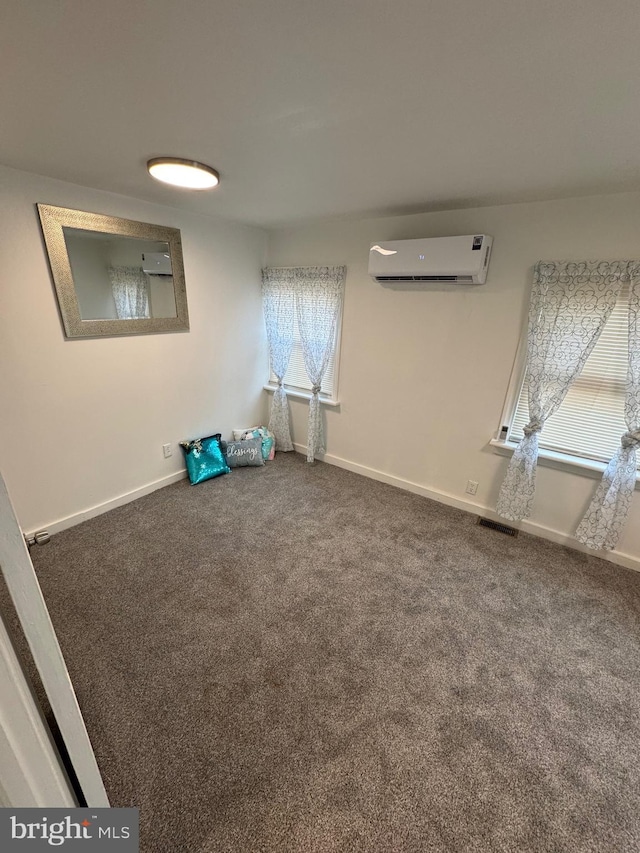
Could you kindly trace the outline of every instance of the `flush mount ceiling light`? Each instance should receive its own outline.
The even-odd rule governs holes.
[[[161,157],[152,159],[147,162],[147,168],[151,176],[157,180],[175,186],[196,190],[211,189],[219,183],[219,174],[212,168],[204,164],[195,161],[171,157]]]

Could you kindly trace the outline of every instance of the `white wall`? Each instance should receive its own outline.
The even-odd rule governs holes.
[[[259,283],[266,238],[261,230],[36,176],[0,167],[0,232],[2,236],[2,263],[0,267],[0,463],[23,530],[28,532],[52,525],[122,496],[180,474],[184,466],[178,441],[261,421],[265,403],[260,389],[264,378],[265,347]],[[119,216],[181,229],[191,332],[110,338],[65,340],[61,325],[35,206],[37,202]],[[174,455],[164,460],[161,445],[172,442]]]
[[[75,291],[81,319],[118,319],[111,281],[108,274],[109,260],[108,256],[109,248],[108,241],[90,240],[73,232],[65,235],[65,241],[73,278]]]
[[[493,508],[507,462],[487,445],[497,428],[526,315],[534,262],[543,258],[640,258],[640,193],[374,219],[334,221],[274,231],[269,237],[269,265],[347,264],[339,387],[340,409],[324,408],[327,430],[327,459],[364,471],[371,468],[395,482],[405,480],[458,505],[472,500],[477,508]],[[387,240],[478,233],[494,235],[494,248],[488,280],[484,286],[429,285],[398,291],[374,283],[367,275],[369,243]],[[562,541],[571,536],[595,489],[595,479],[540,467],[532,528]],[[630,518],[618,549],[633,559],[640,560],[640,497],[636,491]],[[307,403],[291,399],[294,441],[306,444]],[[481,483],[474,499],[464,493],[468,478]]]

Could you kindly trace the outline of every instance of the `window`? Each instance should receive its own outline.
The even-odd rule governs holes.
[[[288,368],[284,378],[284,383],[287,390],[311,393],[312,386],[306,372],[302,347],[297,321],[295,317],[294,322],[294,342]],[[337,377],[338,345],[340,330],[340,316],[336,328],[336,333],[330,358],[321,386],[321,398],[335,400],[337,396]],[[275,375],[270,370],[269,383],[273,385],[277,383]]]
[[[623,285],[617,302],[599,338],[580,375],[574,382],[557,412],[547,420],[539,436],[539,448],[587,459],[608,462],[620,445],[620,438],[627,429],[624,417],[624,410],[628,357],[628,319],[629,283]],[[527,378],[525,374],[508,434],[508,440],[517,443],[523,438],[523,428],[529,420]]]

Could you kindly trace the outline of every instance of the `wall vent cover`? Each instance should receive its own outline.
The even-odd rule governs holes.
[[[519,529],[483,517],[479,517],[477,523],[480,526],[486,527],[512,537],[517,537],[519,533]]]

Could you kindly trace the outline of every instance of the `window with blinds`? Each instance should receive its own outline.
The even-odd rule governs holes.
[[[285,388],[310,392],[312,388],[311,382],[307,376],[298,326],[297,318],[294,318],[294,342],[288,368],[284,378]],[[334,398],[335,394],[336,339],[334,338],[332,350],[328,365],[321,386],[321,395],[330,398]],[[269,381],[273,384],[277,383],[275,375],[271,371]]]
[[[581,374],[572,385],[558,411],[547,420],[539,436],[539,447],[584,458],[608,462],[620,445],[620,438],[627,429],[624,418],[624,407],[628,358],[628,313],[629,287],[623,285],[619,298]],[[519,442],[523,436],[523,428],[529,420],[527,378],[526,373],[508,436],[511,441]]]

